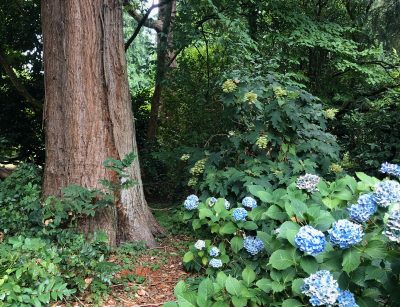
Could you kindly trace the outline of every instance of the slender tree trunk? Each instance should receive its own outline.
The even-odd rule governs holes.
[[[168,68],[177,66],[175,60],[171,60],[174,58],[173,43],[173,23],[176,13],[176,0],[173,0],[159,9],[159,19],[162,23],[163,27],[162,31],[158,33],[157,48],[156,76],[155,81],[155,88],[151,102],[151,109],[147,133],[147,139],[150,141],[155,140],[158,124],[159,111],[162,104],[162,100],[163,82],[166,76]]]
[[[104,178],[114,181],[118,180],[115,174],[101,166],[106,157],[121,159],[129,152],[137,152],[132,113],[129,95],[122,30],[122,8],[119,0],[42,0],[42,24],[44,44],[45,92],[45,107],[46,159],[43,189],[44,195],[60,195],[60,189],[71,184],[77,184],[92,188],[100,188],[98,180]],[[83,220],[80,228],[89,234],[98,229],[106,230],[112,246],[127,240],[145,240],[149,246],[155,246],[155,241],[150,228],[158,226],[148,209],[145,199],[141,182],[139,163],[137,159],[127,171],[139,184],[127,190],[122,190],[117,206],[111,206],[96,213],[96,217]]]

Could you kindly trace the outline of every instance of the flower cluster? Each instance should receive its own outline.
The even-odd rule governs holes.
[[[382,164],[380,170],[378,170],[382,173],[392,175],[399,177],[400,177],[400,165],[396,164],[393,164],[386,162]]]
[[[265,135],[260,136],[257,140],[256,143],[255,143],[258,148],[262,149],[266,149],[268,145],[268,143],[269,141],[267,136]]]
[[[209,250],[209,255],[212,257],[217,257],[219,255],[220,251],[217,247],[213,246],[215,247],[211,247],[210,252]]]
[[[390,204],[400,202],[400,185],[397,181],[387,180],[389,181],[385,181],[378,183],[375,187],[375,192],[374,196],[376,203],[382,207],[388,207]]]
[[[308,173],[304,175],[299,177],[297,180],[296,185],[299,189],[303,189],[308,191],[309,192],[313,192],[317,191],[317,188],[316,188],[320,180],[320,177],[316,175],[310,174],[309,175]]]
[[[236,90],[237,86],[236,81],[232,79],[228,79],[223,83],[222,88],[223,92],[228,93],[230,93]]]
[[[390,213],[386,224],[384,233],[389,239],[390,240],[394,242],[400,243],[400,210],[398,209],[399,210],[394,210]]]
[[[243,208],[237,208],[233,211],[232,216],[235,221],[242,221],[246,220],[247,215],[248,215],[247,211]]]
[[[325,118],[328,119],[333,120],[338,112],[340,110],[333,108],[329,108],[331,109],[327,109],[322,111]]]
[[[205,159],[198,160],[194,165],[193,168],[190,169],[190,173],[193,175],[199,175],[203,173],[204,172],[205,164],[207,160],[207,158],[203,158]]]
[[[300,228],[299,232],[295,235],[295,243],[298,248],[302,251],[313,256],[318,254],[324,251],[326,244],[326,240],[324,234],[320,231],[312,227],[307,225]]]
[[[332,163],[330,166],[330,171],[334,173],[341,173],[343,171],[343,167],[341,165],[336,163]]]
[[[340,248],[345,249],[360,242],[361,242],[364,233],[361,225],[357,224],[345,219],[341,219],[334,223],[331,229],[328,230],[330,241],[333,245],[338,245]]]
[[[229,201],[225,199],[224,201],[224,205],[227,210],[229,210],[231,205]]]
[[[218,268],[222,267],[222,261],[219,259],[214,258],[209,261],[209,266],[213,267],[214,268]]]
[[[304,279],[304,284],[302,287],[302,293],[309,297],[310,297],[310,302],[312,306],[332,305],[336,302],[339,295],[339,289],[337,281],[333,277],[330,273],[330,271],[322,270],[315,273]]]
[[[242,201],[242,205],[247,208],[253,209],[257,207],[257,202],[254,198],[250,197],[245,197]]]
[[[187,161],[190,157],[190,155],[188,154],[183,154],[180,159],[182,161]]]
[[[193,195],[189,195],[184,202],[184,207],[188,210],[193,210],[197,208],[198,207],[199,199],[197,196],[192,194]]]
[[[353,204],[348,208],[347,208],[349,215],[350,218],[355,221],[361,223],[368,221],[373,214],[377,211],[377,203],[376,205],[374,194],[370,193],[368,194],[364,194],[360,196],[357,202],[357,204]]]
[[[249,236],[245,238],[244,243],[244,247],[247,251],[249,253],[253,255],[255,255],[262,251],[264,248],[264,244],[261,239],[260,239],[257,237]]]
[[[276,87],[273,89],[275,96],[279,98],[280,97],[285,96],[287,95],[287,91],[281,87],[279,86],[277,87]]]
[[[215,197],[211,197],[208,201],[208,204],[211,208],[217,201],[217,199]]]
[[[250,104],[254,103],[257,99],[258,95],[251,91],[246,93],[245,93],[244,97],[244,101],[249,103]]]
[[[356,302],[353,293],[347,290],[344,291],[340,290],[340,293],[337,299],[337,306],[342,307],[359,307],[359,306]]]
[[[204,248],[205,248],[205,241],[203,240],[198,240],[194,245],[196,249],[201,250]]]

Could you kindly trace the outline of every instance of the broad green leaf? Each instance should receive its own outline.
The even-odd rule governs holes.
[[[361,253],[358,251],[352,248],[350,248],[344,252],[343,257],[342,266],[344,271],[348,273],[353,271],[356,269],[357,269],[361,262],[360,257],[361,257]]]
[[[232,303],[234,306],[235,307],[243,307],[247,306],[247,298],[234,296],[232,298]]]
[[[243,228],[247,230],[256,230],[258,228],[257,224],[252,221],[247,221],[243,224]]]
[[[227,222],[229,223],[223,224],[225,225],[221,227],[219,231],[220,231],[220,234],[232,234],[236,232],[237,228],[232,222]]]
[[[199,218],[202,219],[207,218],[205,217],[210,217],[214,215],[212,211],[208,208],[203,208],[199,209]]]
[[[199,285],[198,289],[197,300],[196,299],[197,304],[201,307],[206,307],[207,303],[214,293],[214,288],[211,279],[205,277]]]
[[[368,185],[372,187],[376,185],[375,184],[379,182],[378,179],[369,176],[362,172],[356,172],[356,176],[363,182]]]
[[[232,238],[230,242],[232,250],[236,253],[238,253],[243,247],[243,239],[240,237],[239,237],[236,236]]]
[[[306,272],[306,273],[311,274],[315,273],[318,269],[319,265],[317,261],[314,257],[310,256],[305,256],[301,258],[300,263],[301,268]]]
[[[285,221],[279,228],[279,233],[277,237],[280,238],[284,238],[288,240],[293,246],[295,246],[294,239],[300,228],[300,227],[298,224],[291,221]]]
[[[186,263],[192,261],[194,258],[194,254],[190,251],[189,251],[186,253],[185,254],[183,258],[183,262]]]
[[[281,221],[285,219],[287,219],[288,216],[286,212],[282,211],[282,209],[276,205],[271,205],[263,215],[263,219],[264,218],[264,216],[268,217],[272,219]]]
[[[293,293],[297,294],[301,294],[301,287],[303,286],[304,282],[305,281],[301,278],[300,278],[293,280],[292,285],[292,289]]]
[[[256,274],[253,269],[247,266],[244,270],[243,269],[242,276],[243,280],[247,286],[251,286],[250,285],[256,278]]]
[[[269,261],[269,265],[270,263],[273,268],[280,270],[282,270],[286,269],[295,264],[295,260],[294,256],[295,254],[295,250],[293,249],[289,249],[291,250],[277,250],[271,254]]]
[[[297,300],[293,299],[289,299],[285,300],[282,304],[282,307],[299,307],[303,306],[303,304]]]
[[[271,285],[273,281],[269,279],[265,278],[262,278],[256,282],[256,286],[263,291],[267,293],[271,292],[272,288],[272,285]]]
[[[225,282],[225,287],[228,292],[229,293],[236,296],[240,296],[241,292],[242,291],[244,287],[242,285],[239,280],[230,276],[229,275]]]

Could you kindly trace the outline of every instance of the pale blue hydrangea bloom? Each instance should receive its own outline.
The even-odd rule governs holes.
[[[249,253],[253,255],[255,255],[262,251],[264,248],[264,244],[262,241],[262,240],[257,237],[251,236],[249,236],[245,238],[244,243],[244,247],[247,251]]]
[[[208,201],[208,204],[211,208],[217,201],[217,199],[215,197],[211,197]]]
[[[317,191],[317,186],[320,181],[320,177],[319,176],[307,173],[307,174],[304,175],[299,177],[296,182],[296,186],[300,189],[303,189],[311,193]]]
[[[242,204],[244,207],[252,209],[257,207],[257,202],[254,198],[250,197],[246,197],[242,200]]]
[[[358,307],[360,306],[356,303],[354,295],[350,291],[346,290],[344,291],[340,290],[340,293],[337,299],[337,306],[342,307]]]
[[[375,187],[375,191],[374,196],[376,203],[382,207],[388,207],[390,204],[400,202],[400,185],[397,181],[387,180],[389,181],[385,181],[378,183]]]
[[[394,242],[400,243],[400,210],[393,210],[393,211],[389,213],[389,216],[387,222],[385,226],[385,231],[383,232],[389,239],[390,240]]]
[[[225,199],[224,202],[225,207],[228,211],[229,210],[231,205],[229,201]]]
[[[211,247],[210,252],[209,250],[209,255],[212,257],[217,257],[219,255],[220,251],[217,247],[213,246],[215,247]]]
[[[338,245],[340,248],[345,249],[350,247],[361,242],[363,235],[364,235],[363,230],[361,225],[357,224],[345,219],[343,219],[334,223],[331,229],[328,230],[330,242],[334,245]]]
[[[309,301],[313,307],[314,306],[332,305],[336,302],[339,295],[340,290],[337,282],[330,273],[330,271],[322,270],[315,273],[304,279],[304,284],[301,289],[302,293],[311,298]]]
[[[247,211],[243,208],[237,208],[233,211],[232,216],[235,221],[242,221],[246,220],[247,215],[248,215]]]
[[[196,249],[201,250],[205,247],[205,241],[203,240],[198,240],[194,245]]]
[[[214,268],[218,268],[222,267],[222,261],[220,259],[212,258],[209,262],[209,266],[213,267]]]
[[[197,208],[198,207],[199,199],[196,195],[192,194],[193,195],[189,195],[184,202],[184,207],[188,210],[193,210]]]
[[[300,228],[298,232],[295,237],[295,244],[299,249],[307,254],[310,254],[314,256],[324,251],[326,244],[326,240],[324,234],[320,231],[316,229],[311,226],[307,225]]]
[[[383,173],[400,177],[400,165],[396,164],[392,164],[387,162],[384,163],[383,162],[379,171],[382,173]]]
[[[373,193],[370,193],[361,195],[360,194],[357,204],[353,204],[349,207],[347,208],[350,218],[355,221],[361,223],[368,221],[373,214],[377,211],[377,205],[375,201],[375,198]]]

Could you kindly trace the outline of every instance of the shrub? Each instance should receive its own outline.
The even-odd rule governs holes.
[[[279,188],[274,190],[258,185],[248,185],[248,194],[258,206],[245,207],[239,202],[227,211],[224,198],[219,198],[212,206],[208,199],[203,202],[199,201],[196,209],[185,212],[185,218],[190,222],[196,232],[202,231],[202,244],[193,244],[183,258],[183,263],[187,269],[201,272],[207,275],[197,287],[180,281],[175,290],[178,303],[170,302],[166,306],[248,306],[280,306],[289,307],[310,305],[315,306],[397,306],[400,299],[398,288],[400,277],[400,182],[386,178],[382,181],[359,172],[356,179],[348,176],[329,182],[309,175],[291,183],[286,189]],[[248,212],[244,219],[234,219],[234,213],[239,208]],[[218,256],[210,252],[216,247],[220,250]],[[215,259],[219,259],[223,266],[214,266]]]

